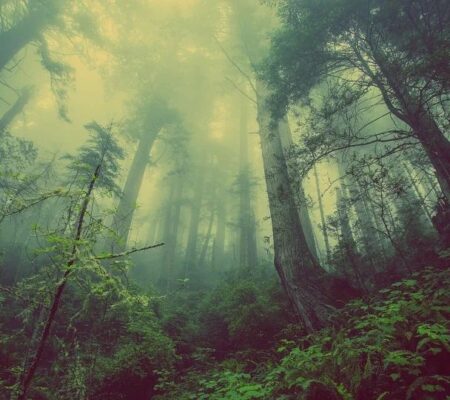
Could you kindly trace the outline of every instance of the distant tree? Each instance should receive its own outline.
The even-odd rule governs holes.
[[[150,160],[150,154],[153,146],[161,130],[164,126],[176,122],[178,118],[177,113],[169,107],[164,99],[156,96],[150,96],[139,103],[135,111],[135,115],[129,119],[125,129],[129,130],[128,134],[137,139],[137,146],[120,199],[117,211],[114,217],[113,227],[117,232],[118,237],[120,241],[118,247],[123,250],[126,246],[131,227],[134,211],[136,207],[139,193],[144,175]]]

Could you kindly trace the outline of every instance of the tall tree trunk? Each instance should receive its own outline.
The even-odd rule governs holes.
[[[287,117],[286,117],[279,122],[278,128],[285,158],[287,163],[290,180],[291,188],[294,195],[299,215],[302,228],[310,251],[318,263],[319,258],[318,257],[315,239],[309,211],[308,209],[306,196],[304,191],[303,184],[298,171],[289,153],[292,149],[293,141],[292,136]]]
[[[321,220],[321,228],[323,236],[325,246],[327,263],[330,264],[331,257],[331,253],[328,234],[323,206],[321,189],[320,188],[320,183],[316,165],[314,163],[313,170],[315,181],[318,200],[319,211]]]
[[[217,204],[217,217],[216,230],[213,248],[212,259],[212,266],[213,270],[217,270],[224,260],[225,243],[226,229],[226,209],[225,196],[220,196],[220,200]]]
[[[409,112],[407,119],[416,136],[419,140],[436,172],[436,176],[441,188],[442,192],[446,199],[448,204],[450,204],[450,143],[429,113],[422,108],[417,107],[414,113]]]
[[[113,227],[116,231],[119,237],[119,244],[115,246],[119,251],[123,251],[126,247],[132,222],[134,212],[137,202],[138,196],[142,183],[143,177],[149,162],[150,152],[159,131],[155,130],[154,132],[146,134],[140,139],[127,178],[119,205],[113,221]]]
[[[0,71],[10,62],[17,53],[29,43],[37,39],[47,26],[51,25],[61,8],[61,4],[56,3],[51,7],[44,5],[29,4],[35,8],[8,30],[0,34]]]
[[[256,236],[251,203],[250,186],[250,168],[248,142],[248,126],[247,99],[242,98],[240,110],[241,110],[239,131],[240,145],[239,185],[240,208],[239,235],[239,256],[241,268],[254,268],[256,263],[256,251],[254,237]]]
[[[196,183],[194,190],[195,190],[191,205],[191,216],[189,225],[188,238],[185,256],[185,276],[189,276],[190,272],[196,268],[198,233],[200,223],[201,211],[203,200],[205,181],[205,175],[206,171],[204,163],[200,163]]]
[[[364,278],[361,274],[360,265],[360,257],[357,251],[356,242],[355,242],[348,215],[348,210],[347,206],[348,202],[345,195],[345,188],[336,188],[337,207],[340,229],[341,233],[340,240],[344,258],[351,267],[351,271],[343,271],[347,276],[351,276],[352,280],[358,287],[367,291]]]
[[[172,277],[174,272],[177,253],[177,248],[179,232],[181,211],[183,201],[184,183],[184,176],[177,175],[176,179],[177,183],[175,194],[175,198],[173,208],[174,208],[172,218],[170,236],[171,252],[168,256],[167,263],[167,269],[169,273],[169,279]],[[168,284],[168,289],[170,289],[170,280]]]
[[[374,243],[373,239],[373,235],[375,231],[375,227],[373,226],[370,211],[365,208],[365,204],[362,199],[362,194],[359,190],[359,185],[351,174],[347,174],[347,165],[345,159],[341,156],[339,160],[339,169],[341,176],[341,186],[347,190],[350,196],[350,202],[353,206],[356,213],[357,221],[361,240],[366,258],[371,267],[371,271],[366,271],[370,274],[374,273],[380,268],[375,261],[378,256],[374,253],[377,249],[377,243]],[[342,198],[345,199],[345,192],[343,188]]]
[[[214,208],[212,208],[210,215],[208,226],[206,234],[200,254],[198,264],[200,268],[204,267],[207,253],[212,234],[212,230],[214,222],[215,212]],[[214,204],[212,204],[212,207],[214,207]]]
[[[165,248],[162,255],[160,279],[160,283],[161,287],[165,287],[168,292],[169,288],[169,284],[171,272],[170,270],[169,263],[170,254],[174,251],[172,239],[172,222],[175,191],[175,182],[172,178],[168,190],[168,194],[165,205],[163,228],[163,233]]]
[[[274,250],[275,254],[274,263],[283,286],[295,309],[298,313],[306,329],[310,331],[320,328],[326,324],[331,312],[330,300],[326,295],[324,289],[319,281],[323,274],[322,270],[318,267],[316,260],[309,249],[304,235],[290,183],[290,179],[281,141],[276,122],[271,119],[267,103],[268,91],[263,82],[257,80],[257,118],[259,127],[266,184],[272,223]]]
[[[149,243],[155,243],[157,242],[159,238],[160,232],[161,219],[159,215],[156,215],[151,218],[150,219],[149,223],[149,227],[147,236]]]
[[[406,162],[404,162],[403,165],[405,171],[409,181],[412,185],[413,187],[418,200],[419,200],[421,207],[429,222],[433,225],[432,217],[430,212],[429,211],[426,206],[425,200],[419,188],[415,178],[413,175]]]
[[[255,216],[253,210],[251,210],[251,214],[249,218],[248,242],[248,247],[247,251],[248,253],[248,262],[249,266],[254,268],[258,263],[258,255],[256,237],[256,221]]]
[[[34,89],[30,87],[26,87],[21,90],[20,94],[14,103],[3,115],[0,120],[0,134],[6,130],[11,123],[23,110],[25,106],[29,101],[31,97]]]

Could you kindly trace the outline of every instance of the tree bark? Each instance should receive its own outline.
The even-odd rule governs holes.
[[[322,235],[323,235],[326,253],[326,259],[328,264],[330,264],[331,257],[331,253],[329,241],[328,232],[326,224],[325,215],[323,207],[322,196],[320,188],[320,183],[316,165],[314,163],[313,170],[315,181],[318,200],[319,211],[321,220]]]
[[[323,276],[323,272],[319,267],[307,244],[300,221],[290,182],[288,170],[278,129],[277,121],[273,121],[267,105],[268,91],[264,84],[257,80],[257,118],[259,126],[265,177],[272,223],[274,250],[275,254],[274,263],[283,286],[294,307],[302,321],[307,331],[311,332],[324,326],[327,322],[332,309],[330,300],[325,293],[320,280]]]
[[[113,221],[113,227],[116,231],[120,242],[116,245],[112,246],[119,251],[125,251],[132,222],[133,216],[142,182],[149,160],[150,153],[158,133],[157,129],[154,132],[144,135],[139,141],[127,178],[119,205]]]
[[[287,164],[291,187],[294,195],[299,215],[301,225],[310,251],[315,258],[317,263],[319,263],[315,238],[307,203],[306,197],[301,179],[299,176],[297,168],[295,168],[295,163],[290,160],[290,155],[289,153],[292,148],[293,144],[292,134],[289,125],[288,120],[286,117],[279,122],[278,128],[283,149]]]
[[[450,204],[450,143],[431,116],[423,110],[419,109],[414,114],[409,116],[410,125],[423,147],[429,159],[435,170],[437,179],[443,194],[446,199],[448,204]]]

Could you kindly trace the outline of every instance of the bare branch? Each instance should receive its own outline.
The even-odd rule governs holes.
[[[112,259],[122,257],[138,252],[147,250],[163,246],[166,243],[158,243],[158,244],[146,246],[141,248],[134,248],[120,253],[96,256],[93,258],[97,260]]]
[[[240,88],[238,86],[233,80],[228,77],[226,77],[226,80],[230,82],[235,89],[245,97],[251,101],[252,102],[256,104],[257,104],[257,101],[248,95]]]
[[[246,78],[254,92],[257,93],[257,91],[254,85],[250,76],[234,61],[221,44],[219,40],[214,36],[214,39],[221,50],[224,54],[225,56],[232,65]]]

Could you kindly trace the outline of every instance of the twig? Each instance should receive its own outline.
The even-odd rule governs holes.
[[[142,251],[163,246],[166,243],[158,243],[158,244],[146,246],[141,248],[134,248],[130,250],[121,253],[105,255],[95,256],[94,259],[99,260],[106,259],[110,259],[117,258],[129,255],[133,253]]]
[[[238,86],[233,80],[228,77],[225,78],[225,79],[230,82],[235,89],[245,97],[251,101],[255,104],[257,104],[257,101],[248,95],[240,88]]]
[[[254,92],[257,93],[257,91],[252,81],[250,76],[233,60],[223,47],[218,39],[214,36],[213,36],[215,41],[230,63],[246,78]]]

